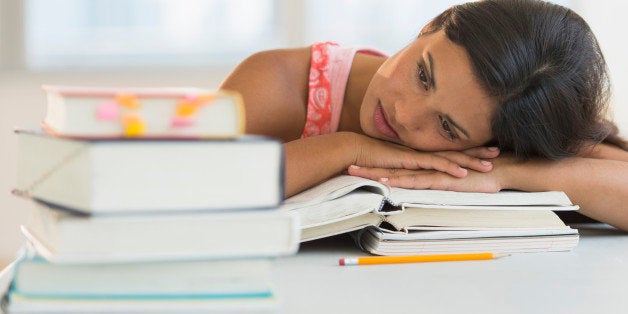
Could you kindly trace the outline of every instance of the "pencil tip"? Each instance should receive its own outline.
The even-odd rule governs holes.
[[[344,266],[345,264],[345,260],[346,259],[343,258],[339,259],[339,264],[340,266]]]
[[[507,257],[511,255],[512,254],[500,253],[495,253],[497,254],[493,254],[493,258],[497,259],[498,258]]]

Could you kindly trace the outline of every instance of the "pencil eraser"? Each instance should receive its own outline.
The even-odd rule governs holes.
[[[344,266],[345,264],[345,260],[346,259],[343,258],[339,259],[339,264],[340,266]]]

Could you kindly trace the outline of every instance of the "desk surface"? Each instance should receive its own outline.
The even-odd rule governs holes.
[[[603,225],[590,225],[580,229],[580,244],[572,252],[514,254],[499,260],[342,267],[337,265],[338,258],[364,255],[347,236],[319,240],[303,244],[297,255],[277,259],[275,265],[276,285],[282,300],[282,313],[290,314],[357,313],[363,314],[372,313],[527,313],[592,313],[597,314],[628,313],[628,233],[621,232]],[[10,278],[0,275],[0,291],[4,292]]]
[[[455,313],[459,312],[490,313],[628,313],[628,233],[623,233],[604,225],[591,225],[579,229],[581,236],[579,245],[572,252],[538,253],[519,253],[499,260],[345,267],[337,266],[338,259],[347,256],[360,256],[365,254],[356,249],[350,238],[325,239],[303,244],[298,255],[279,259],[276,264],[278,290],[282,294],[284,313]]]

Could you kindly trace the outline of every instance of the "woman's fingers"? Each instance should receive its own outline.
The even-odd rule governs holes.
[[[456,179],[455,178],[447,174],[438,171],[428,170],[389,169],[381,168],[358,167],[358,166],[353,165],[349,167],[348,172],[350,175],[357,176],[380,182],[390,186],[412,189],[446,189],[442,183],[446,182],[442,179],[444,178]],[[437,178],[442,175],[443,178]]]
[[[412,170],[397,168],[390,168],[392,169],[384,168],[378,168],[362,167],[355,165],[351,165],[348,169],[348,174],[365,178],[376,181],[381,181],[382,178],[387,179],[394,178],[398,176],[410,174],[416,172],[416,170]]]
[[[436,152],[433,154],[446,158],[462,167],[482,172],[487,172],[491,170],[493,166],[491,162],[487,160],[474,157],[463,152],[451,151],[445,151],[441,152]]]
[[[377,168],[399,168],[415,170],[422,169],[427,169],[436,170],[457,177],[461,178],[467,175],[469,169],[481,172],[487,172],[492,170],[492,163],[486,159],[495,157],[499,154],[499,150],[485,147],[477,147],[462,151],[422,152],[397,144],[390,143],[364,136],[358,138],[356,149],[355,165]]]
[[[491,147],[480,146],[468,149],[467,149],[463,151],[462,152],[467,155],[478,158],[488,158],[486,159],[495,158],[500,155],[500,151],[498,147]]]
[[[464,178],[457,178],[442,172],[430,170],[387,169],[383,168],[374,168],[351,166],[348,170],[349,174],[373,180],[385,184],[389,186],[410,189],[427,189],[448,190],[476,192],[498,192],[501,188],[497,181],[489,174],[484,174],[477,172],[472,172]]]
[[[404,163],[402,168],[411,170],[422,169],[431,169],[440,171],[456,177],[465,177],[467,174],[467,169],[464,169],[460,163],[455,160],[433,153],[412,152],[413,156],[409,161]],[[417,159],[416,154],[420,154]],[[391,169],[393,171],[397,170]]]

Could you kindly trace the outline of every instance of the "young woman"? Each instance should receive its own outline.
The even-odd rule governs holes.
[[[277,137],[286,143],[286,196],[290,196],[343,172],[406,188],[493,192],[505,189],[532,191],[563,190],[581,209],[580,213],[628,231],[628,153],[613,124],[605,119],[609,85],[605,62],[594,35],[584,20],[568,8],[539,1],[488,0],[454,6],[432,20],[412,43],[391,57],[387,57],[375,50],[343,48],[331,43],[319,43],[310,47],[260,52],[244,60],[224,81],[221,88],[239,91],[243,95],[247,112],[247,132]]]

